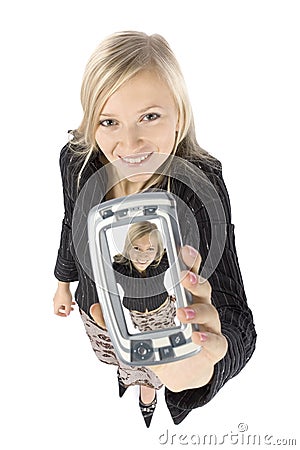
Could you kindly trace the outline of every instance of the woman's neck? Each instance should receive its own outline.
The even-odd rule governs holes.
[[[136,269],[135,270],[139,272],[142,276],[146,276],[146,269],[141,270],[137,267],[136,266],[132,261],[130,261],[132,266]]]
[[[137,187],[135,183],[131,183],[127,181],[125,184],[123,179],[122,181],[117,183],[110,189],[106,195],[106,199],[109,200],[121,197],[124,197],[140,192],[141,188],[142,190],[143,185],[138,186]]]
[[[107,170],[109,180],[115,180],[115,184],[113,181],[110,184],[111,188],[109,190],[106,195],[106,199],[110,200],[121,197],[126,197],[126,196],[138,193],[142,190],[146,183],[145,181],[141,182],[133,182],[129,181],[125,178],[120,180],[120,178],[116,169],[113,164],[108,162],[108,161],[103,154],[99,156],[99,159],[103,165],[108,165]]]

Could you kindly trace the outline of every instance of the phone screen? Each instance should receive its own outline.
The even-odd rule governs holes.
[[[112,288],[115,295],[111,296],[112,301],[119,302],[117,310],[121,310],[126,326],[129,335],[180,327],[180,323],[176,316],[176,310],[178,306],[177,298],[181,291],[178,275],[179,262],[176,245],[172,241],[172,237],[167,221],[163,216],[149,219],[142,217],[124,225],[114,223],[105,229],[105,235],[109,259],[107,263],[111,265],[113,271],[115,284]]]

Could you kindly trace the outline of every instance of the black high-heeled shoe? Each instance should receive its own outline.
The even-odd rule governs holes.
[[[155,391],[155,396],[151,403],[149,404],[144,404],[141,399],[141,395],[140,393],[139,400],[139,406],[144,419],[145,423],[148,429],[150,426],[150,425],[157,403],[157,396]]]
[[[121,379],[119,372],[118,370],[117,374],[119,390],[119,397],[121,398],[124,394],[126,391],[128,387],[129,386],[124,385],[124,384]]]

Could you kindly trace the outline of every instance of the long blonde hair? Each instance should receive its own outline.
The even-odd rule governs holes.
[[[78,154],[82,156],[82,165],[78,178],[78,187],[82,173],[92,154],[99,151],[95,136],[99,123],[99,116],[108,98],[127,81],[143,70],[153,70],[168,86],[173,96],[178,110],[179,126],[172,154],[183,158],[196,157],[201,157],[213,163],[214,159],[210,154],[199,146],[196,139],[193,115],[184,79],[179,65],[166,40],[159,34],[148,35],[142,32],[132,31],[124,31],[112,34],[102,41],[91,56],[86,66],[81,89],[81,100],[83,111],[82,121],[78,129],[70,131],[74,138],[70,141],[70,147]],[[161,181],[164,176],[160,175],[153,180],[151,176],[143,190]]]

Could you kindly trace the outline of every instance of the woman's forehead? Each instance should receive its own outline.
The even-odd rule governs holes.
[[[132,113],[142,113],[154,107],[164,109],[175,108],[175,105],[171,91],[165,82],[153,71],[142,71],[123,84],[116,92],[109,97],[101,113],[103,115],[117,117],[118,115]]]
[[[150,235],[150,233],[147,233],[147,234],[139,238],[134,240],[133,242],[142,245],[147,245],[155,243],[157,243],[157,239],[155,235],[154,234]]]

